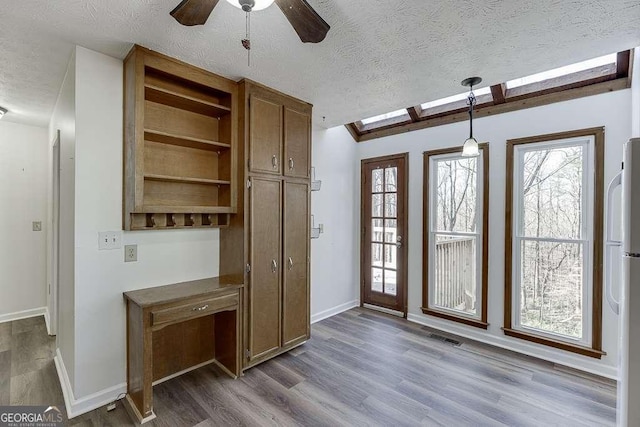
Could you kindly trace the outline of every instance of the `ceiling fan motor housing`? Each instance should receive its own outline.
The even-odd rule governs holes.
[[[238,0],[239,4],[240,4],[243,11],[247,12],[251,12],[253,8],[255,5],[255,0]]]

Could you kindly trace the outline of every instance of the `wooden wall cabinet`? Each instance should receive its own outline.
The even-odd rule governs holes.
[[[245,294],[245,355],[242,366],[246,369],[305,342],[310,335],[309,245],[310,225],[311,105],[244,79],[239,85],[239,98],[242,103],[239,113],[239,152],[240,164],[237,180],[243,183],[238,192],[238,215],[233,216],[229,227],[221,231],[220,274],[235,274],[244,273],[247,290]]]
[[[143,230],[165,228],[223,227],[229,225],[229,215],[237,212],[237,184],[236,180],[237,160],[237,83],[179,61],[135,45],[124,63],[125,99],[124,201],[123,224],[125,230]]]

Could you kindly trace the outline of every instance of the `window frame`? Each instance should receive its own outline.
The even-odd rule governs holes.
[[[601,127],[515,139],[507,141],[506,162],[505,274],[504,335],[526,340],[595,358],[600,358],[606,354],[602,350],[602,275],[603,241],[604,176],[604,127]],[[521,270],[519,250],[522,241],[532,241],[530,237],[523,236],[519,228],[522,223],[522,213],[516,205],[523,197],[514,193],[519,187],[521,168],[516,167],[516,161],[520,162],[526,152],[535,150],[543,143],[550,148],[581,145],[588,148],[583,154],[583,168],[586,163],[589,167],[583,170],[583,185],[588,184],[591,191],[583,199],[583,207],[587,208],[585,216],[589,224],[583,224],[580,238],[541,238],[542,241],[562,240],[571,243],[582,243],[584,249],[583,260],[583,334],[582,339],[575,339],[565,336],[522,326],[518,320],[520,309],[520,288],[516,289],[516,276]],[[578,144],[578,140],[583,140],[582,144]],[[590,293],[587,284],[591,285]],[[584,141],[587,137],[591,141]]]
[[[440,233],[432,229],[432,215],[431,210],[433,195],[431,191],[431,181],[433,169],[431,165],[432,160],[451,158],[456,158],[462,153],[462,147],[457,147],[428,151],[423,153],[423,249],[422,264],[423,262],[422,292],[423,298],[421,310],[425,314],[483,329],[488,329],[488,262],[489,218],[488,212],[489,206],[489,143],[483,143],[478,145],[482,156],[478,157],[482,176],[476,181],[477,189],[483,193],[479,196],[478,211],[482,217],[478,219],[479,232],[473,233],[478,240],[476,257],[477,261],[476,275],[480,298],[476,316],[469,315],[455,310],[432,307],[430,299],[429,284],[433,282],[432,262],[433,258],[431,247],[433,243],[433,236]],[[452,233],[456,234],[470,234],[468,233]]]

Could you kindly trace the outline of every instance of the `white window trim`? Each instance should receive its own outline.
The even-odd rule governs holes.
[[[437,205],[436,201],[437,193],[437,162],[447,160],[467,159],[460,153],[451,153],[429,156],[429,179],[428,184],[429,192],[428,207],[429,213],[428,236],[428,273],[427,282],[429,299],[427,309],[450,314],[459,317],[482,321],[483,312],[483,263],[488,261],[483,259],[484,215],[483,205],[484,201],[484,158],[485,152],[481,148],[479,156],[475,157],[477,161],[476,192],[476,232],[463,232],[441,231],[436,230],[437,214],[434,210]],[[455,237],[476,237],[476,314],[472,314],[459,310],[442,307],[435,304],[435,275],[436,235],[445,235]]]
[[[595,179],[595,136],[582,136],[558,140],[554,140],[518,145],[514,146],[513,163],[513,205],[514,231],[512,241],[512,257],[513,261],[512,276],[512,321],[513,329],[554,340],[587,347],[592,347],[593,329],[593,287],[594,227]],[[523,240],[582,244],[583,250],[583,285],[582,339],[540,330],[522,325],[520,321],[521,305],[520,279],[522,267],[521,260],[521,244]],[[523,199],[520,191],[523,177],[522,165],[524,160],[524,153],[532,151],[537,151],[543,148],[547,149],[560,148],[571,146],[583,146],[583,190],[583,200],[582,207],[583,217],[581,235],[581,239],[561,238],[543,238],[527,237],[523,235],[523,211],[522,207]]]

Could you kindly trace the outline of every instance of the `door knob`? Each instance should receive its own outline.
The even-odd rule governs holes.
[[[397,240],[396,244],[397,248],[403,247],[402,246],[402,238],[401,236],[397,236]]]

